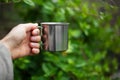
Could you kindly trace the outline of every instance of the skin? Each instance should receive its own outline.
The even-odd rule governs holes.
[[[30,55],[32,55],[40,53],[40,46],[39,42],[41,41],[40,31],[37,26],[38,26],[38,24],[28,23],[24,24],[20,24],[13,28],[0,42],[6,46],[11,53],[12,60],[13,59],[14,59]]]

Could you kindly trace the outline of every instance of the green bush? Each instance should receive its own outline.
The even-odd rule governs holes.
[[[92,2],[80,0],[24,0],[17,3],[15,3],[15,6],[16,10],[22,19],[26,22],[68,22],[70,23],[69,28],[69,48],[67,51],[63,52],[49,52],[41,50],[40,54],[38,55],[26,57],[15,60],[14,59],[14,64],[15,80],[110,80],[110,76],[118,70],[119,63],[118,61],[120,50],[120,43],[119,32],[120,18],[117,18],[114,23],[112,20],[114,20],[113,14],[117,12],[118,8],[109,4],[106,2],[102,3],[102,5],[98,2]]]

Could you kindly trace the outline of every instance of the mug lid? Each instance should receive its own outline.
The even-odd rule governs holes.
[[[62,25],[60,24],[64,25],[68,25],[70,23],[60,22],[43,22],[40,24],[49,24],[54,25],[52,24],[56,25],[54,24],[59,24]]]

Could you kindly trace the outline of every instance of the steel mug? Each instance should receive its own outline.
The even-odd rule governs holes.
[[[42,43],[43,44],[42,47],[43,50],[52,51],[64,51],[68,49],[68,27],[69,23],[55,22],[42,22],[41,25],[41,29]]]

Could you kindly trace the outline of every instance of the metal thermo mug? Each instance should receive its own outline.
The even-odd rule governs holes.
[[[43,43],[42,49],[49,51],[64,51],[68,49],[68,27],[69,23],[65,23],[55,22],[44,22],[42,23],[41,23],[42,37],[42,45]]]

